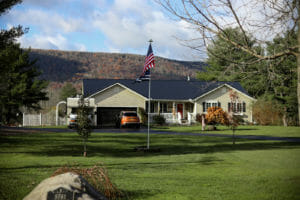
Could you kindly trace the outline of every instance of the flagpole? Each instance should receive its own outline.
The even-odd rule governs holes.
[[[151,76],[150,74],[149,80],[149,84],[148,89],[149,87],[148,95],[149,99],[148,104],[148,128],[147,143],[147,149],[151,148],[150,147],[150,117],[151,101]]]
[[[149,78],[148,94],[148,99],[149,97],[148,104],[148,127],[147,142],[147,149],[150,149],[150,117],[151,101],[151,72]],[[153,41],[151,38],[149,41],[150,45]]]

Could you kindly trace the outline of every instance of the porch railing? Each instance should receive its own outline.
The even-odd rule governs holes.
[[[181,124],[182,122],[181,114],[180,113],[176,113],[174,116],[173,113],[160,113],[161,116],[163,116],[168,124]],[[192,124],[190,123],[195,123],[196,121],[196,115],[193,113],[189,113],[188,111],[187,116],[187,122],[185,123]],[[160,115],[157,113],[149,113],[150,117],[150,122],[153,122],[153,116],[158,115]]]

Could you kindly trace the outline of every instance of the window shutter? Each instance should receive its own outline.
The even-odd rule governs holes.
[[[243,102],[243,112],[246,112],[246,104],[247,103]]]
[[[218,107],[221,108],[221,104],[222,103],[218,102]]]
[[[205,106],[206,103],[205,102],[201,103],[203,104],[203,112],[205,112],[206,111]]]
[[[147,101],[145,107],[147,108],[145,109],[147,114],[148,112],[148,103]]]
[[[231,103],[228,103],[228,112],[231,112]]]

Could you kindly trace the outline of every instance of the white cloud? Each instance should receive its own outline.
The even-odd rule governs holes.
[[[235,11],[243,28],[246,32],[251,34],[260,40],[264,41],[268,41],[272,39],[276,34],[284,32],[289,24],[281,21],[274,21],[274,18],[268,16],[276,15],[276,10],[268,6],[267,7],[268,1],[242,0],[233,0],[232,3],[233,10]],[[238,27],[239,25],[236,20],[233,14],[227,6],[223,6],[228,2],[224,2],[220,0],[211,0],[207,2],[211,3],[210,4],[209,9],[212,15],[219,24],[223,27]],[[275,4],[280,5],[284,8],[284,0],[278,0]],[[268,25],[272,24],[272,26]]]
[[[17,23],[25,25],[23,26],[31,25],[29,26],[34,26],[40,29],[42,32],[47,33],[57,33],[61,32],[64,33],[68,33],[76,31],[85,31],[86,27],[83,19],[77,18],[67,17],[63,17],[62,15],[55,13],[46,12],[42,10],[30,9],[25,11],[19,10],[12,10],[6,17],[10,21],[14,23]]]
[[[93,26],[103,32],[110,41],[112,49],[122,49],[127,48],[143,50],[147,46],[147,42],[150,38],[154,40],[153,48],[157,55],[180,59],[195,59],[195,57],[190,55],[192,50],[181,46],[175,37],[176,36],[188,39],[196,36],[195,31],[191,29],[187,29],[187,23],[180,21],[174,21],[169,19],[160,11],[151,10],[150,6],[141,1],[135,0],[116,0],[112,7],[105,13],[95,12],[93,16],[94,19]]]
[[[75,43],[72,41],[59,34],[57,35],[53,36],[35,35],[31,36],[33,37],[28,37],[22,36],[19,40],[20,44],[21,42],[21,47],[25,48],[32,47],[30,48],[47,49],[67,50],[70,50],[86,51],[86,48],[84,44]]]

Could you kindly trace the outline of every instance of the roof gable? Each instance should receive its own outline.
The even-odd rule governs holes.
[[[114,86],[118,86],[126,89],[135,94],[139,96],[141,96],[141,97],[146,99],[145,97],[138,93],[117,82],[118,83],[114,83],[114,84],[107,87],[101,90],[97,91],[97,92],[92,94],[86,97],[93,97],[99,94],[100,93],[104,92],[110,89],[111,88],[116,87]]]
[[[249,96],[248,94],[242,87],[238,82],[215,82],[197,81],[175,80],[151,80],[151,99],[170,100],[184,100],[195,99],[225,84]],[[136,82],[134,80],[122,79],[84,79],[83,84],[84,96],[90,96],[103,90],[117,83],[141,95],[146,98],[148,98],[148,91],[149,83],[148,81]]]

